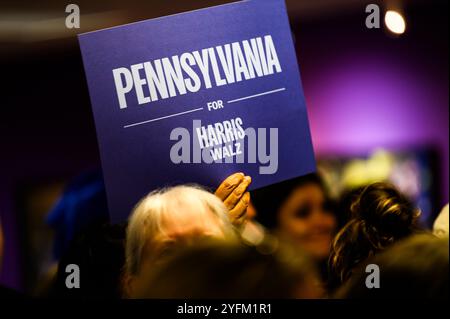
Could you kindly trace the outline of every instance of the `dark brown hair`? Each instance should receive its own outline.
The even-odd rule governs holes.
[[[300,297],[295,293],[304,289],[308,290],[307,286],[311,284],[317,285],[317,274],[314,265],[307,255],[300,251],[282,246],[272,253],[264,252],[257,247],[234,244],[208,242],[204,244],[198,243],[192,248],[182,248],[171,258],[153,270],[147,269],[135,292],[129,297],[146,299],[148,298],[207,299],[276,298],[285,298]]]
[[[414,233],[418,230],[417,221],[420,213],[409,200],[392,185],[387,183],[374,183],[364,188],[351,204],[350,213],[351,217],[347,224],[342,228],[336,236],[333,242],[329,262],[332,275],[339,278],[340,283],[346,281],[349,277],[353,268],[369,257],[384,249],[393,243]]]
[[[447,238],[439,239],[430,234],[414,235],[393,245],[373,258],[369,259],[358,267],[350,279],[342,286],[334,297],[339,298],[362,299],[374,299],[378,298],[393,299],[447,299],[449,295],[449,242]],[[368,289],[366,284],[367,276],[366,267],[369,263],[379,266],[381,285],[376,289]]]
[[[325,184],[319,175],[315,173],[306,175],[285,181],[252,191],[251,195],[252,201],[258,213],[257,219],[261,224],[270,229],[275,229],[278,225],[278,212],[283,204],[291,195],[293,191],[306,185],[314,184],[318,186],[323,192],[326,198],[328,205],[329,201],[328,194]]]

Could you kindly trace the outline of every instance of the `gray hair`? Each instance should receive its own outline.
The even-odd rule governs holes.
[[[126,259],[125,270],[128,275],[135,275],[139,272],[139,268],[142,260],[145,245],[159,234],[165,232],[161,222],[165,216],[176,217],[177,214],[182,214],[188,209],[198,214],[197,218],[202,219],[206,217],[215,216],[219,227],[225,238],[231,240],[236,238],[236,233],[228,218],[228,210],[219,198],[198,186],[182,186],[173,187],[157,190],[152,192],[143,198],[134,208],[128,224],[126,238]]]

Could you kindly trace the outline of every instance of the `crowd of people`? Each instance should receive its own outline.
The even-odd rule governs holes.
[[[136,204],[126,225],[110,225],[103,212],[91,213],[86,226],[72,229],[73,236],[57,244],[58,268],[46,283],[36,290],[35,296],[51,298],[314,298],[448,298],[449,241],[448,236],[448,205],[435,222],[434,232],[420,226],[420,212],[409,199],[389,183],[381,182],[368,185],[352,191],[338,200],[331,200],[319,175],[311,174],[250,192],[251,177],[238,172],[230,176],[213,192],[196,185],[181,185],[153,191]],[[78,265],[81,273],[80,288],[69,289],[66,284],[68,264]],[[376,285],[367,285],[368,277],[375,275],[367,270],[370,265],[375,265],[379,272]]]

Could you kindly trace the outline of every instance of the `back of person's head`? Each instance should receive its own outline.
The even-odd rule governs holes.
[[[351,218],[351,209],[352,205],[359,196],[364,189],[364,187],[358,187],[346,189],[341,193],[337,201],[335,206],[336,214],[338,218],[338,229],[341,229]]]
[[[192,245],[200,238],[212,238],[232,241],[236,239],[236,233],[227,216],[228,212],[222,201],[214,195],[196,186],[177,186],[152,192],[141,200],[135,207],[129,220],[126,237],[126,260],[124,278],[124,288],[126,293],[133,289],[133,282],[139,281],[140,272],[143,267],[152,267],[166,258],[175,247]]]
[[[428,298],[433,299],[449,297],[449,244],[448,239],[439,239],[431,235],[422,234],[409,237],[395,244],[359,267],[351,278],[337,293],[337,298],[354,298],[421,299]],[[366,264],[377,265],[379,270],[379,278],[371,280],[370,290],[366,283],[369,275],[366,271]],[[378,289],[371,286],[379,279]]]
[[[78,235],[99,227],[109,222],[108,208],[107,204],[106,191],[100,168],[83,173],[71,180],[66,187],[61,197],[46,217],[47,224],[53,229],[55,234],[54,247],[54,256],[57,260],[65,253],[74,238]]]
[[[369,257],[386,248],[395,242],[412,234],[417,230],[417,221],[419,216],[419,212],[409,200],[393,186],[387,183],[374,183],[364,188],[351,204],[351,218],[347,224],[342,228],[336,236],[333,242],[330,258],[330,268],[333,275],[338,277],[341,282],[347,280],[351,274],[352,269],[360,263],[364,261]]]
[[[53,286],[47,295],[41,297],[52,297],[68,299],[78,298],[83,299],[119,299],[122,295],[121,278],[123,266],[125,259],[125,251],[124,247],[125,237],[125,227],[121,225],[112,225],[106,224],[95,228],[91,228],[87,231],[78,234],[72,241],[59,262],[55,281]],[[66,283],[69,277],[78,273],[79,278],[73,278],[73,284],[79,279],[79,288],[70,290]],[[77,265],[79,272],[74,272],[73,268],[69,268],[72,272],[66,272],[68,265]]]
[[[261,253],[257,247],[231,244],[210,243],[206,245],[199,244],[195,247],[181,250],[165,263],[153,271],[149,271],[131,297],[136,298],[209,298],[217,299],[230,298],[319,298],[321,292],[317,284],[317,277],[315,268],[306,255],[297,251],[278,251],[274,253]]]

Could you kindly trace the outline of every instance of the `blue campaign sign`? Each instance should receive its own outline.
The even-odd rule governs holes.
[[[125,220],[138,200],[150,191],[161,187],[183,183],[195,183],[208,187],[217,187],[224,178],[237,171],[252,176],[254,189],[316,171],[304,97],[284,0],[249,0],[140,22],[79,35],[79,39],[89,88],[99,143],[111,218],[114,223]]]

